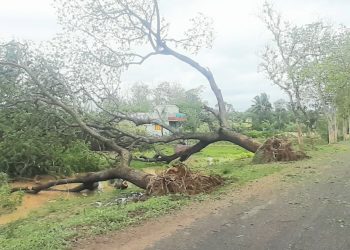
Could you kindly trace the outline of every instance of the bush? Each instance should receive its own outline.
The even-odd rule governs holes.
[[[86,172],[97,171],[107,167],[109,165],[107,160],[97,153],[90,150],[87,144],[82,141],[75,141],[61,154],[56,157],[58,157],[57,161],[62,163],[61,165],[63,170],[65,171],[64,175],[80,172]]]
[[[22,200],[23,194],[22,192],[11,193],[10,188],[8,184],[8,179],[7,174],[0,172],[0,214],[8,213],[12,211],[20,204]]]
[[[23,176],[32,177],[36,175],[50,174],[55,175],[70,175],[76,172],[84,172],[97,171],[108,166],[108,161],[97,153],[91,151],[88,145],[82,141],[78,140],[71,142],[67,145],[57,137],[44,137],[34,136],[31,138],[18,138],[17,140],[14,138],[7,138],[2,142],[0,142],[0,171],[7,173],[10,176]]]
[[[244,134],[250,137],[255,138],[267,138],[273,136],[273,131],[261,131],[255,130],[252,130],[244,132]]]

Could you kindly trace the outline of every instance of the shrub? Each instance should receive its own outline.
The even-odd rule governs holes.
[[[70,144],[68,148],[64,152],[57,156],[57,161],[62,163],[61,165],[63,170],[67,172],[63,173],[66,175],[68,174],[80,172],[86,172],[97,171],[102,169],[108,167],[108,161],[103,157],[97,153],[90,150],[87,144],[82,141],[78,140]]]
[[[272,131],[263,131],[253,130],[249,130],[251,131],[246,131],[245,134],[250,137],[255,138],[266,138],[270,137],[274,135],[274,132]]]
[[[0,214],[8,213],[12,211],[16,208],[16,206],[20,204],[22,200],[23,194],[22,192],[11,193],[10,188],[8,184],[8,179],[7,174],[0,172]]]
[[[24,176],[31,177],[37,175],[47,174],[58,175],[70,175],[75,172],[82,172],[97,171],[108,166],[108,161],[97,153],[92,152],[87,144],[80,140],[73,141],[66,145],[60,138],[52,136],[41,137],[37,136],[32,136],[32,138],[23,137],[16,138],[6,138],[4,141],[0,142],[0,171],[7,173],[10,176]]]

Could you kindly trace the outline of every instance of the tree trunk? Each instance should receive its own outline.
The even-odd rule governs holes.
[[[350,116],[348,117],[347,126],[347,137],[349,141],[350,139]]]
[[[40,191],[48,189],[55,186],[60,185],[75,183],[81,183],[81,185],[71,189],[65,190],[68,192],[79,192],[86,189],[88,190],[92,190],[96,187],[95,183],[112,179],[117,179],[117,178],[126,180],[143,189],[146,189],[150,181],[155,175],[145,173],[145,172],[133,169],[127,166],[120,166],[118,167],[102,171],[91,173],[81,176],[73,178],[61,179],[53,181],[48,182],[43,184],[31,187],[24,187],[12,188],[12,193],[21,190],[26,192],[35,194],[40,192]]]
[[[228,141],[233,143],[253,153],[255,153],[258,149],[258,148],[262,146],[262,144],[251,138],[242,134],[238,133],[228,129],[223,128],[223,129],[220,130],[220,136],[223,141]]]
[[[345,117],[343,119],[342,129],[343,127],[343,139],[344,141],[348,141],[349,139],[349,124],[348,122],[350,119]]]
[[[337,129],[336,114],[329,114],[327,118],[328,126],[328,140],[329,144],[332,144],[337,142]]]
[[[304,147],[303,136],[302,127],[300,122],[298,120],[297,122],[297,134],[299,149],[300,150],[302,151]]]

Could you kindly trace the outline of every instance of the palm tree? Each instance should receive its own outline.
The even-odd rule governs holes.
[[[253,100],[254,104],[252,105],[251,110],[253,113],[260,114],[265,113],[270,113],[272,110],[272,104],[270,103],[268,95],[266,93],[262,93],[259,95],[255,96]]]

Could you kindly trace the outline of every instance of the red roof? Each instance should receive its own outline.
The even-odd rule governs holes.
[[[168,121],[186,121],[186,117],[168,117]]]

